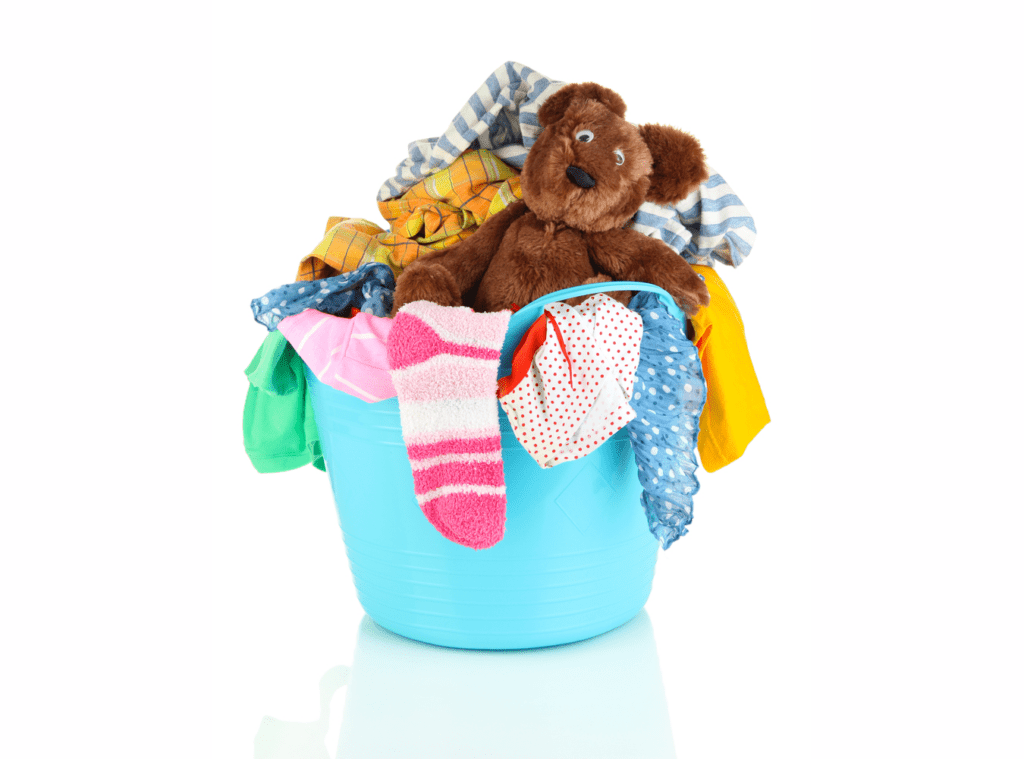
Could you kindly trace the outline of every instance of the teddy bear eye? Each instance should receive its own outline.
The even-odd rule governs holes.
[[[617,165],[623,165],[625,160],[624,152],[620,149],[615,149],[614,153]]]
[[[577,132],[575,136],[576,140],[582,142],[586,143],[591,141],[594,137],[593,131],[588,130],[582,130]]]

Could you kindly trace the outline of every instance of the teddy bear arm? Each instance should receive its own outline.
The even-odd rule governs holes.
[[[592,260],[596,268],[618,280],[647,282],[658,286],[670,293],[683,311],[691,315],[710,302],[710,297],[707,287],[696,272],[681,256],[663,242],[630,229],[612,231],[591,237],[589,247]]]
[[[491,263],[511,225],[528,211],[524,202],[517,201],[485,221],[476,232],[461,242],[445,251],[446,255],[433,259],[450,271],[463,297],[466,298],[479,284]]]
[[[404,269],[397,279],[391,314],[393,318],[406,303],[423,300],[446,306],[461,306],[461,297],[458,286],[448,269],[435,261],[448,251],[431,251],[421,255]]]

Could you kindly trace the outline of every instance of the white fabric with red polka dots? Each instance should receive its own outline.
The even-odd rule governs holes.
[[[597,294],[576,307],[559,302],[547,305],[544,310],[557,322],[558,331],[548,322],[545,341],[536,352],[528,372],[512,391],[500,399],[516,437],[543,469],[584,457],[636,416],[629,404],[638,364],[643,325],[641,316],[603,294]],[[564,342],[565,352],[557,337],[559,329]]]

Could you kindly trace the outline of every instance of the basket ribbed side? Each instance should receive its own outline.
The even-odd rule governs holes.
[[[470,575],[459,568],[447,569],[443,558],[386,549],[346,535],[346,549],[360,601],[369,615],[382,626],[407,637],[447,646],[481,648],[527,648],[565,643],[603,633],[631,619],[645,605],[653,578],[656,558],[647,540],[578,556],[553,556],[492,562]]]

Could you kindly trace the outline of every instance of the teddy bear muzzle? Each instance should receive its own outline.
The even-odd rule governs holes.
[[[594,187],[596,183],[595,179],[582,169],[576,166],[570,165],[566,170],[566,176],[576,185],[584,189],[588,189]]]

